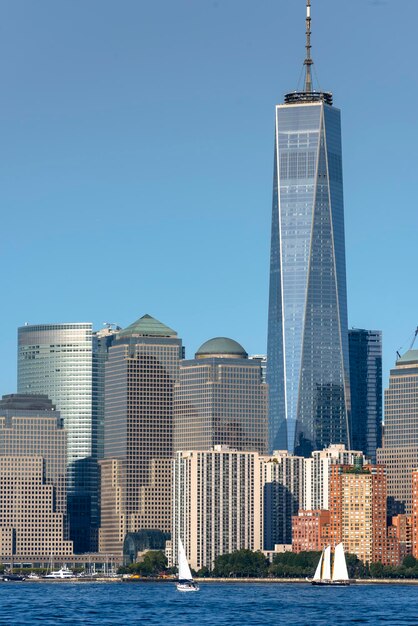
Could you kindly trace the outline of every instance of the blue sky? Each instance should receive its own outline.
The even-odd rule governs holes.
[[[1,3],[0,35],[1,117],[0,168],[2,300],[0,334],[0,393],[12,393],[16,385],[16,328],[24,323],[92,321],[98,329],[105,320],[125,326],[147,312],[179,331],[190,357],[206,339],[219,335],[233,336],[252,354],[266,351],[269,256],[273,157],[274,105],[298,86],[304,55],[304,0],[70,0],[15,0]],[[313,57],[321,88],[334,92],[334,104],[342,109],[349,320],[350,326],[383,329],[385,377],[394,361],[396,349],[407,348],[418,323],[418,296],[415,278],[418,223],[416,196],[418,128],[416,117],[418,93],[415,52],[416,0],[350,0],[313,0]]]

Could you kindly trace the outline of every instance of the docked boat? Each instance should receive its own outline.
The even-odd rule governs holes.
[[[4,573],[1,579],[5,582],[15,582],[24,581],[25,579],[24,575],[9,573]]]
[[[339,543],[335,548],[333,564],[331,569],[331,547],[327,546],[322,553],[314,575],[313,579],[309,581],[312,585],[323,586],[346,586],[350,584],[344,551],[343,543]]]
[[[178,591],[183,592],[194,592],[199,591],[199,586],[194,582],[181,539],[179,539],[178,560],[178,581],[176,585]]]
[[[63,566],[60,570],[56,571],[53,571],[45,576],[44,578],[49,579],[68,579],[75,578],[75,574],[69,569],[68,570],[67,566]]]

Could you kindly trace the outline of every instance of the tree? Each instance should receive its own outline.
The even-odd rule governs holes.
[[[225,577],[262,577],[267,574],[268,562],[265,556],[260,552],[252,552],[251,550],[243,549],[230,554],[220,555],[215,561],[213,572],[214,576]]]
[[[162,551],[147,551],[144,555],[141,561],[133,564],[129,566],[129,570],[133,573],[139,574],[146,577],[149,576],[155,576],[166,571],[167,567],[167,559]]]
[[[407,568],[414,568],[417,564],[417,562],[414,556],[410,555],[407,555],[403,560],[403,561],[402,565]]]
[[[381,562],[377,562],[375,563],[371,563],[370,566],[370,573],[373,578],[383,578],[385,573],[384,571],[385,569]]]

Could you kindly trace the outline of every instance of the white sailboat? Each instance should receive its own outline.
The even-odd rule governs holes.
[[[183,545],[181,539],[179,539],[178,558],[178,581],[176,585],[178,591],[185,592],[192,592],[199,591],[199,586],[194,582]]]
[[[348,585],[350,584],[346,561],[344,551],[343,543],[339,543],[335,548],[333,569],[332,578],[332,584],[337,585]]]
[[[327,546],[322,553],[313,578],[310,582],[314,585],[322,586],[331,585],[348,585],[350,584],[344,551],[343,544],[339,543],[335,549],[333,566],[331,571],[331,547]]]

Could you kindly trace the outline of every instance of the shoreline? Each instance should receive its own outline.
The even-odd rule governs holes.
[[[63,583],[98,583],[102,584],[107,583],[138,583],[142,584],[157,583],[175,583],[177,579],[145,578],[126,579],[118,578],[97,578],[50,579],[28,579],[18,582],[39,584],[48,583],[58,584]],[[226,584],[306,584],[310,584],[306,579],[300,578],[198,578],[195,582],[205,584],[219,583]],[[388,585],[395,584],[406,585],[418,585],[418,579],[401,579],[354,579],[350,582],[354,585],[376,585],[381,584]],[[0,581],[6,584],[14,581]]]

